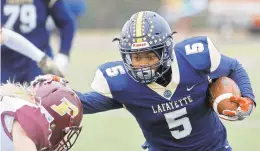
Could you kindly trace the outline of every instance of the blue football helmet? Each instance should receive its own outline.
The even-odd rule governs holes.
[[[156,13],[149,11],[142,11],[132,15],[130,19],[125,23],[122,29],[120,38],[115,38],[114,41],[117,40],[119,41],[119,45],[121,56],[128,73],[135,81],[148,84],[155,81],[170,69],[172,60],[173,43],[172,32],[166,20]],[[133,67],[131,58],[131,54],[135,53],[144,52],[147,51],[152,51],[159,57],[159,62],[153,65],[142,67]]]

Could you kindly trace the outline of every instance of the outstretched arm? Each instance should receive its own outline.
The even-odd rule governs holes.
[[[75,91],[76,93],[79,97],[82,103],[84,111],[84,114],[90,114],[109,110],[121,108],[124,106],[116,100],[114,99],[107,82],[102,73],[99,69],[98,71],[97,69],[95,77],[91,85],[91,86],[94,91],[94,92],[83,93]],[[46,81],[48,82],[55,81],[59,82],[64,85],[68,85],[66,84],[69,82],[64,79],[54,75],[40,75],[35,78],[31,83],[32,86],[36,86],[39,83]]]
[[[101,94],[96,92],[92,92],[84,93],[76,92],[76,93],[79,97],[83,106],[84,115],[85,114],[89,114],[106,111],[109,110],[122,108],[123,106],[115,100],[105,96]]]
[[[19,34],[11,30],[4,28],[2,28],[1,31],[1,44],[4,45],[5,45],[10,48],[17,52],[22,54],[28,57],[37,62],[40,62],[45,55],[45,53],[38,49],[38,48],[25,38]]]
[[[45,74],[49,73],[57,75],[63,77],[63,75],[59,69],[53,61],[43,52],[34,45],[28,40],[19,34],[13,31],[8,29],[2,28],[1,31],[1,44],[5,45],[15,51],[28,57],[37,62],[39,67]]]

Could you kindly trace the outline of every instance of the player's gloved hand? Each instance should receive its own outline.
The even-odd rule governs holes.
[[[68,81],[60,77],[55,75],[48,74],[46,75],[40,75],[36,77],[35,78],[34,80],[30,82],[30,85],[34,87],[38,84],[40,83],[47,82],[47,83],[50,82],[55,81],[60,83],[64,85],[65,86],[69,83]]]
[[[220,116],[221,118],[232,121],[241,120],[242,120],[249,116],[252,112],[254,108],[254,102],[250,99],[245,97],[231,96],[230,99],[230,101],[237,103],[239,106],[237,110],[236,111],[226,110],[222,111],[223,115],[222,117]]]
[[[55,55],[54,60],[55,63],[63,74],[66,74],[68,71],[69,57],[67,55],[60,53],[59,53]]]
[[[62,77],[64,77],[63,74],[58,67],[53,61],[53,60],[46,55],[41,59],[41,61],[37,63],[38,67],[41,69],[44,74],[52,74]]]

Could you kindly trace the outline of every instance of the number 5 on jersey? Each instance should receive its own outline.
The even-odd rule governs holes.
[[[204,51],[204,45],[201,43],[195,43],[191,45],[189,44],[185,46],[186,55],[194,54],[199,53]]]
[[[187,114],[187,111],[185,106],[184,108],[171,112],[164,114],[166,120],[172,136],[176,139],[180,139],[185,137],[189,135],[190,135],[191,131],[192,131],[192,127],[190,121],[188,117],[182,117],[183,116]],[[170,130],[178,127],[181,126],[183,127],[183,130]],[[181,116],[182,118],[180,118]]]
[[[120,74],[125,74],[126,73],[122,65],[117,65],[119,66],[116,66],[109,68],[106,69],[106,72],[108,76],[112,77],[116,76]]]

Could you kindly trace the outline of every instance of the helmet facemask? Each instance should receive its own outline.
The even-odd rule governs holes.
[[[74,126],[70,127],[68,127],[62,130],[62,138],[58,144],[54,146],[55,150],[56,151],[66,151],[70,150],[75,143],[78,138],[79,134],[81,133],[82,127]]]
[[[172,49],[172,40],[170,37],[164,44],[158,45],[157,46],[140,49],[132,49],[130,50],[120,49],[124,64],[126,68],[128,73],[135,81],[148,84],[155,81],[162,76],[165,72],[169,70],[171,63],[172,59],[169,54],[169,49]],[[159,59],[159,62],[156,63],[148,66],[140,67],[134,67],[132,63],[132,60],[131,55],[135,53],[147,52],[151,51],[155,53]]]
[[[75,126],[71,126],[66,128],[61,131],[62,134],[60,135],[62,136],[60,141],[53,147],[44,148],[40,151],[66,151],[70,150],[75,143],[78,138],[79,134],[80,135],[82,128],[83,127]]]
[[[73,122],[75,119],[74,115],[73,117],[72,114],[73,116],[73,111],[71,111],[70,116],[69,123],[68,127],[65,128],[60,131],[61,133],[61,139],[54,147],[55,151],[66,151],[70,150],[75,143],[77,139],[81,132],[82,128],[81,126],[73,126]]]

